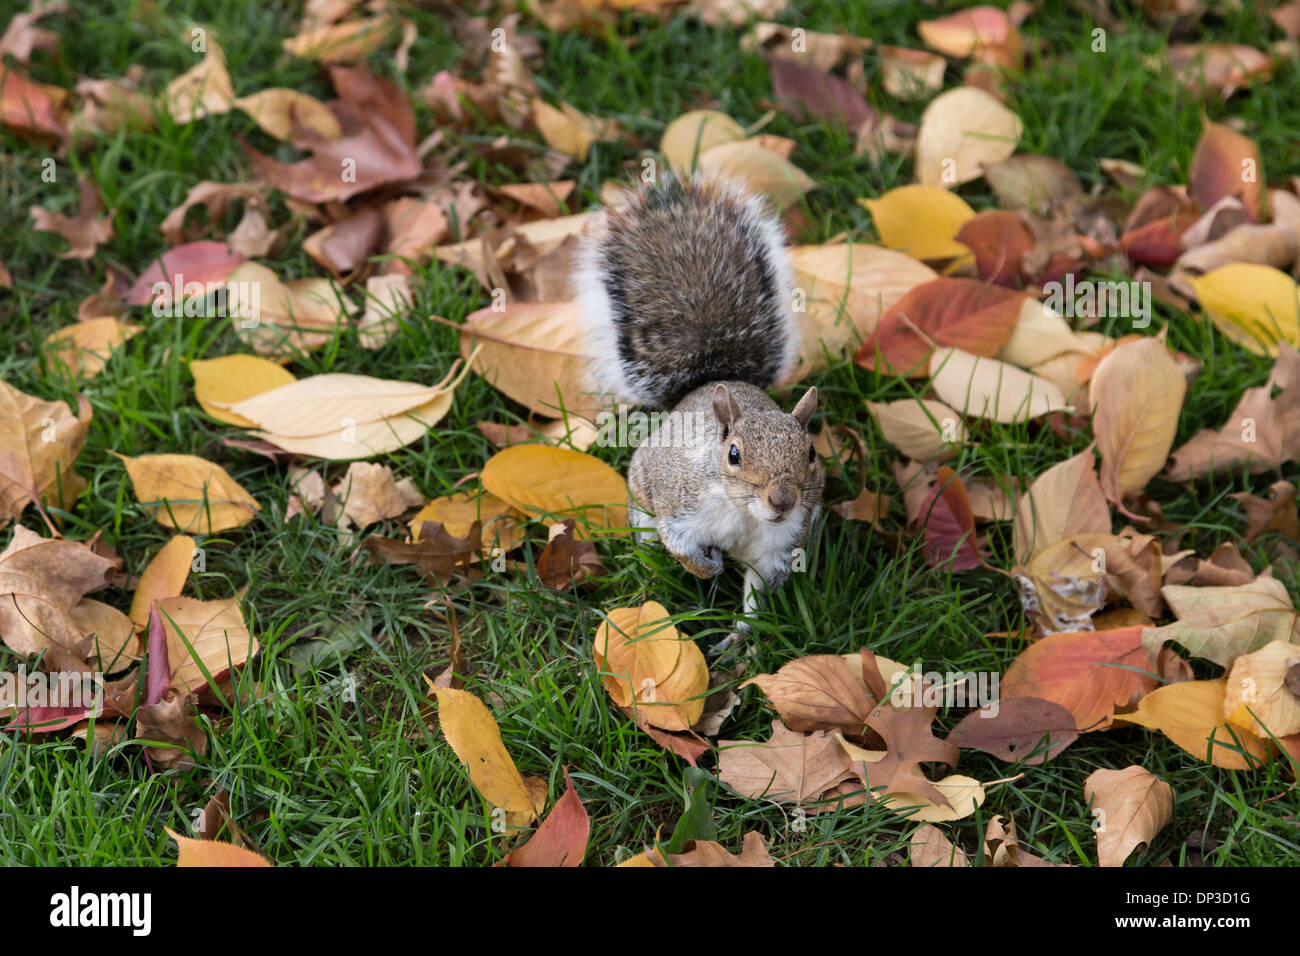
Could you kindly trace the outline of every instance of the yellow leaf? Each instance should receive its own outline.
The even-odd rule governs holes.
[[[636,608],[612,609],[597,630],[593,644],[593,654],[604,686],[620,707],[637,707],[651,725],[672,731],[686,731],[700,719],[708,692],[709,674],[703,655],[693,641],[679,633],[671,623],[667,610],[653,600]]]
[[[280,365],[268,359],[253,355],[230,355],[208,360],[191,360],[188,367],[195,381],[195,397],[206,413],[219,421],[247,428],[255,427],[256,423],[229,410],[229,406],[263,393],[294,382],[296,378]]]
[[[1004,161],[1013,155],[1023,131],[1023,125],[1019,117],[991,95],[975,87],[963,86],[946,91],[935,98],[923,112],[917,136],[915,169],[918,181],[925,185],[949,188],[980,178],[985,166]]]
[[[1244,348],[1258,355],[1278,356],[1278,342],[1283,341],[1300,347],[1300,291],[1292,277],[1270,266],[1250,263],[1236,263],[1218,268],[1199,278],[1188,278],[1203,309],[1223,334]]]
[[[241,611],[238,597],[209,601],[177,596],[159,600],[157,607],[165,629],[171,687],[188,692],[198,692],[210,683],[204,669],[214,681],[218,681],[253,657],[258,649],[258,642],[249,632]]]
[[[891,190],[877,199],[858,199],[859,203],[870,211],[876,230],[885,246],[905,253],[918,260],[935,260],[971,257],[970,248],[954,239],[964,223],[975,217],[976,213],[962,198],[945,189],[927,185],[908,185]]]
[[[263,857],[239,846],[211,840],[201,840],[181,836],[164,826],[165,831],[178,845],[177,867],[269,867],[273,865]]]
[[[1223,706],[1228,683],[1226,679],[1178,682],[1160,687],[1143,697],[1134,712],[1117,715],[1117,719],[1162,732],[1178,746],[1200,760],[1208,760],[1212,765],[1229,769],[1252,769],[1271,759],[1268,750],[1254,734],[1241,728],[1230,728],[1223,718]],[[1239,753],[1244,749],[1254,760]]]
[[[751,140],[717,144],[699,157],[699,169],[707,175],[736,179],[745,183],[753,190],[767,196],[778,209],[784,209],[796,202],[817,184],[807,174],[770,150]]]
[[[494,311],[490,306],[468,315],[460,339],[460,353],[468,359],[475,348],[479,348],[470,368],[513,400],[541,415],[559,418],[564,413],[594,420],[600,407],[586,373],[591,360],[585,353],[584,331],[576,302],[560,303],[510,303],[504,311]]]
[[[265,131],[278,140],[290,142],[294,124],[305,127],[324,139],[334,140],[342,137],[342,129],[337,119],[322,102],[306,94],[287,88],[269,88],[247,96],[234,99],[231,105],[245,112]]]
[[[434,685],[431,689],[438,699],[438,716],[443,733],[456,755],[466,767],[471,781],[489,804],[511,813],[528,814],[530,818],[540,814],[542,806],[535,798],[503,744],[497,723],[482,701],[471,692]]]
[[[450,410],[458,380],[426,404],[399,414],[374,421],[351,425],[345,422],[335,430],[318,435],[298,437],[282,436],[260,430],[252,434],[292,453],[331,460],[345,461],[366,458],[396,450],[418,440]]]
[[[745,139],[745,130],[733,119],[724,113],[711,110],[696,110],[681,115],[666,127],[660,142],[660,151],[674,168],[688,170],[694,167],[698,158],[714,146]]]
[[[1100,362],[1090,383],[1089,398],[1094,415],[1093,427],[1101,457],[1100,482],[1103,491],[1111,502],[1119,503],[1126,494],[1141,490],[1165,465],[1174,439],[1186,389],[1186,377],[1163,342],[1155,338],[1143,338],[1121,344]]]
[[[104,368],[115,349],[137,333],[143,330],[142,326],[122,323],[112,317],[103,317],[89,320],[59,329],[46,338],[45,345],[53,350],[53,357],[55,361],[65,366],[74,377],[88,378],[95,376]]]
[[[196,544],[191,537],[179,535],[172,538],[154,557],[139,578],[133,597],[129,617],[136,627],[142,629],[148,626],[152,601],[180,595],[191,569]]]
[[[872,796],[897,815],[904,816],[908,821],[933,823],[951,821],[971,816],[986,800],[986,792],[982,783],[973,778],[957,774],[950,774],[933,784],[952,806],[946,807],[935,804],[920,795],[908,793],[897,793],[885,794],[881,791],[873,792]]]
[[[575,517],[577,525],[576,533],[602,528],[626,528],[627,488],[623,478],[611,467],[593,456],[567,449],[534,444],[511,446],[497,453],[485,463],[480,477],[483,487],[505,501],[527,513]]]
[[[179,531],[209,534],[242,526],[252,520],[260,506],[223,468],[200,457],[180,454],[145,455],[133,458],[112,452],[124,462],[138,501],[151,511],[152,516],[159,524]]]
[[[298,380],[233,403],[217,403],[217,407],[222,407],[277,436],[299,438],[341,431],[350,424],[357,425],[395,416],[427,404],[446,389],[446,380],[433,386],[345,373],[329,373]]]

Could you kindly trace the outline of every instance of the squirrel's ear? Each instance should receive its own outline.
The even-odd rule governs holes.
[[[730,428],[741,415],[741,410],[728,389],[724,384],[719,383],[715,389],[713,399],[713,408],[718,422],[725,428]]]
[[[803,396],[790,414],[806,429],[817,407],[818,395],[816,387],[811,387]]]

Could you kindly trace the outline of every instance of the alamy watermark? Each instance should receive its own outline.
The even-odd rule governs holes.
[[[977,708],[981,717],[995,718],[1000,710],[1000,675],[997,671],[937,672],[922,672],[915,670],[894,679],[889,699],[891,704],[898,708],[913,706],[959,708]]]
[[[257,328],[260,323],[261,311],[260,281],[224,282],[185,282],[182,274],[172,275],[171,281],[161,280],[154,282],[151,290],[153,295],[152,312],[155,317],[230,317],[239,319],[241,328]]]
[[[21,665],[17,672],[0,672],[0,711],[15,709],[20,713],[32,708],[57,708],[86,709],[89,715],[100,716],[103,706],[103,674],[80,671],[60,671],[49,673],[42,671],[29,672]]]
[[[646,412],[629,409],[628,405],[620,404],[617,413],[608,410],[600,412],[595,420],[598,428],[596,444],[601,447],[638,447],[642,445],[653,447],[698,447],[715,438],[718,433],[718,419],[712,411],[695,412],[663,411]]]
[[[1145,328],[1150,325],[1152,312],[1151,283],[1135,281],[1100,281],[1086,280],[1076,283],[1073,273],[1066,273],[1064,283],[1056,281],[1045,283],[1042,288],[1046,295],[1044,307],[1063,317],[1102,318],[1130,318],[1133,328]]]

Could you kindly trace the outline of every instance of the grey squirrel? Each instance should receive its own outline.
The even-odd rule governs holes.
[[[800,337],[793,309],[793,282],[780,224],[762,196],[730,181],[668,174],[629,196],[626,205],[608,209],[590,226],[577,254],[574,281],[593,356],[592,373],[601,390],[652,408],[672,410],[633,454],[628,473],[630,525],[658,530],[638,533],[638,540],[658,539],[690,573],[705,579],[722,573],[724,552],[745,564],[744,613],[753,613],[765,588],[782,585],[821,510],[825,473],[807,427],[817,407],[817,390],[811,387],[787,414],[764,391],[789,377],[798,362]]]

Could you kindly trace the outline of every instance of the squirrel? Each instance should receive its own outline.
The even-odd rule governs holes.
[[[637,542],[658,539],[690,573],[704,579],[722,573],[724,552],[746,565],[743,614],[753,614],[765,590],[783,584],[820,513],[825,474],[808,428],[817,407],[817,389],[809,388],[788,414],[764,390],[785,380],[798,364],[800,336],[794,313],[792,273],[780,223],[762,195],[726,179],[667,175],[629,195],[625,205],[607,209],[594,220],[577,251],[574,281],[580,313],[591,343],[593,377],[601,390],[671,414],[654,416],[655,428],[633,454],[628,474],[630,526],[656,530],[636,532]],[[743,619],[720,647],[731,646],[750,627]]]

